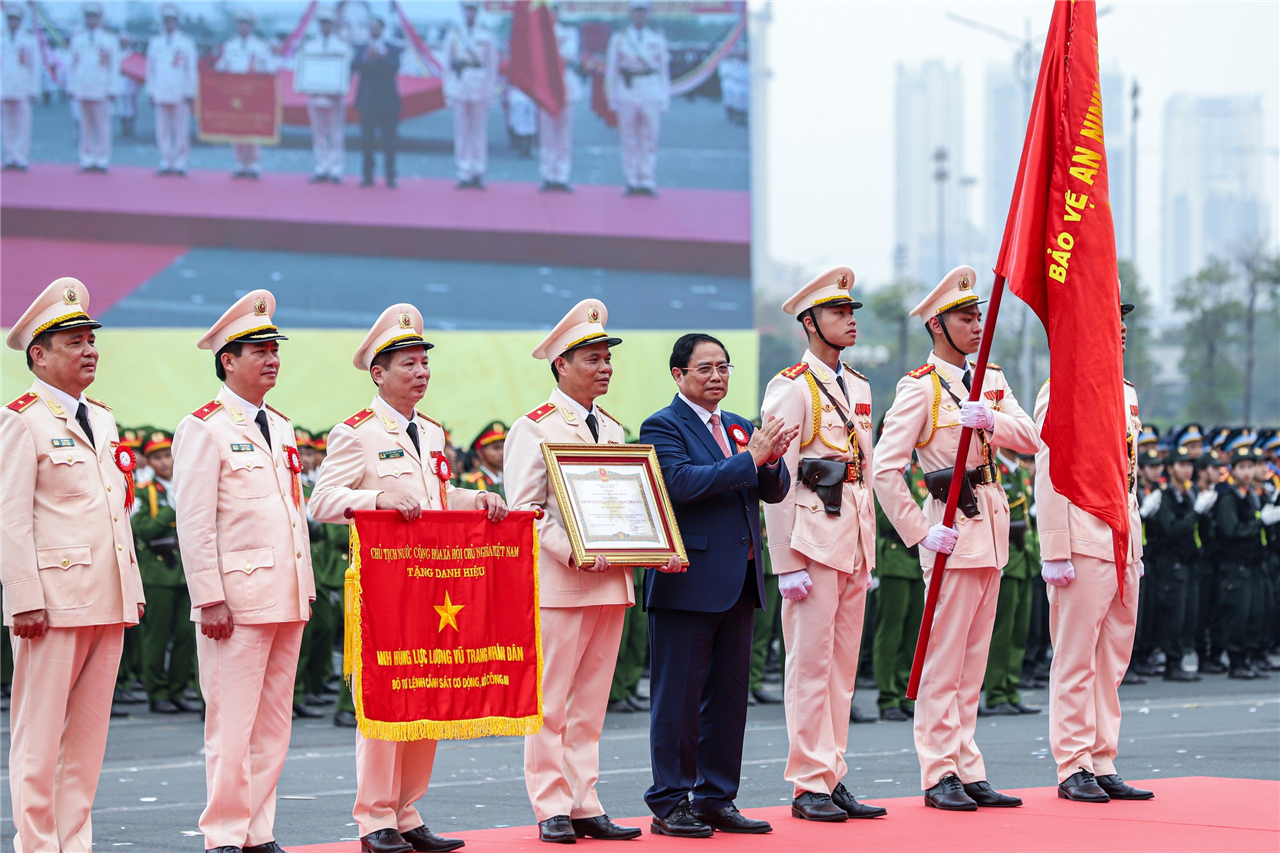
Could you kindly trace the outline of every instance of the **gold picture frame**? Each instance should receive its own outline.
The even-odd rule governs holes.
[[[541,447],[550,479],[571,542],[575,564],[582,565],[592,562],[597,555],[604,555],[611,564],[630,566],[664,566],[674,554],[686,566],[689,560],[668,495],[654,447],[646,444],[611,445],[542,443]]]

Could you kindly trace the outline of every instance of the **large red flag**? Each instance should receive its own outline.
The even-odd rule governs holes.
[[[1055,488],[1076,505],[1105,522],[1113,532],[1117,572],[1123,585],[1129,538],[1127,478],[1129,463],[1120,335],[1119,284],[1103,130],[1095,2],[1059,0],[1055,5],[996,272],[1006,277],[1012,290],[1034,310],[1046,328],[1051,357],[1052,394],[1041,437],[1051,449],[1051,475]]]
[[[511,84],[525,93],[551,115],[558,117],[565,106],[564,68],[556,37],[554,15],[546,0],[517,0],[513,17],[510,41],[510,59],[507,69],[507,78]]]

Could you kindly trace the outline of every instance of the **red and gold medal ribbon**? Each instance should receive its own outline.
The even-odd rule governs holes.
[[[286,462],[292,474],[292,494],[295,505],[295,508],[300,508],[301,494],[300,473],[302,469],[301,461],[299,453],[295,447],[287,444],[284,449],[286,458]]]
[[[442,452],[436,451],[432,451],[431,456],[433,463],[433,468],[440,481],[440,497],[442,510],[447,510],[447,486],[452,474],[450,465],[447,458]]]
[[[131,448],[118,442],[111,442],[113,458],[119,470],[123,473],[126,482],[125,503],[125,510],[131,512],[133,508],[135,493],[134,471],[136,467],[136,456]]]

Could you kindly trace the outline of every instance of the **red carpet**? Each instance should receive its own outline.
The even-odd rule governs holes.
[[[539,193],[531,183],[491,183],[487,191],[457,191],[450,179],[404,179],[396,192],[380,187],[363,189],[349,176],[342,186],[309,184],[302,173],[269,173],[257,182],[231,179],[226,172],[194,171],[188,179],[154,177],[150,169],[116,166],[109,175],[80,175],[73,164],[35,164],[29,173],[5,173],[0,194],[6,236],[51,237],[73,234],[82,239],[256,249],[634,269],[747,276],[750,270],[750,205],[748,192],[663,188],[659,198],[623,197],[618,186],[579,185],[573,195]]]
[[[887,818],[828,825],[791,819],[788,807],[745,810],[747,815],[772,821],[774,832],[762,837],[719,834],[710,842],[650,835],[648,817],[619,820],[621,824],[645,827],[645,835],[633,843],[651,851],[708,849],[778,853],[821,853],[825,851],[881,850],[950,853],[1029,850],[1044,851],[1192,851],[1273,852],[1280,848],[1280,782],[1203,777],[1186,777],[1134,783],[1157,791],[1156,800],[1144,802],[1113,802],[1102,806],[1058,800],[1054,787],[1011,791],[1025,800],[1018,809],[986,809],[973,813],[946,813],[924,807],[921,797],[872,801],[889,809]],[[547,852],[550,848],[537,840],[536,826],[448,833],[466,840],[468,851]],[[358,853],[358,841],[287,848],[292,853]],[[631,849],[625,845],[610,845],[587,840],[583,842],[594,848]]]
[[[11,236],[7,212],[4,223],[5,236],[0,241],[0,285],[4,294],[0,304],[0,325],[9,329],[34,299],[49,283],[62,276],[78,277],[89,287],[92,296],[90,311],[95,316],[102,316],[117,302],[171,263],[186,250],[185,246],[80,241]],[[9,186],[5,177],[5,192]]]

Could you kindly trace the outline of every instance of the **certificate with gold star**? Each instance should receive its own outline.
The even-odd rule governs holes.
[[[573,547],[575,561],[583,565],[601,554],[617,565],[650,566],[664,564],[675,554],[686,564],[687,557],[661,474],[655,451],[651,445],[544,444],[542,448],[550,477]]]

